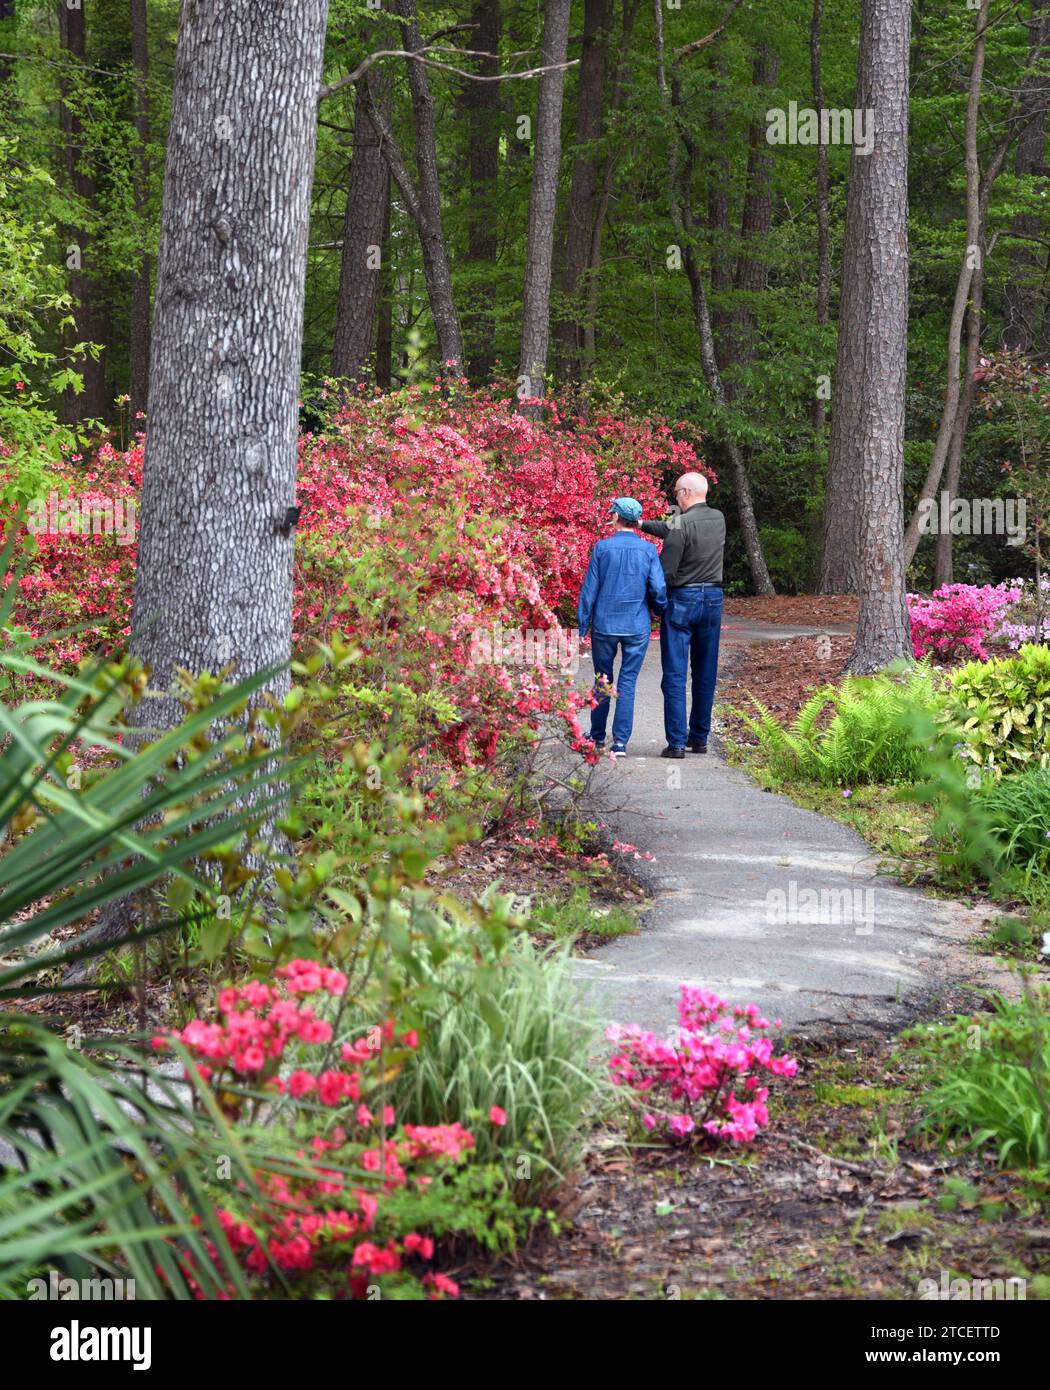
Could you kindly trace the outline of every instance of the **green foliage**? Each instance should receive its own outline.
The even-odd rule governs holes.
[[[809,581],[813,561],[809,540],[802,532],[790,527],[775,527],[765,526],[760,529],[760,538],[768,570],[775,588],[780,592],[795,594],[803,592]]]
[[[1050,768],[1030,769],[1014,775],[984,782],[975,795],[996,846],[995,868],[1003,891],[1019,893],[1029,900],[1050,900]]]
[[[638,928],[635,914],[629,909],[619,905],[596,906],[587,887],[575,888],[568,900],[543,899],[532,906],[529,918],[530,931],[556,940],[572,940],[580,936],[595,935],[613,937],[636,932]]]
[[[940,1135],[962,1138],[969,1148],[994,1147],[1000,1164],[1035,1169],[1046,1175],[1050,1166],[1050,993],[1029,988],[1020,1002],[1010,1002],[996,996],[992,1012],[954,1018],[945,1023],[927,1024],[906,1035],[929,1068],[929,1079],[921,1094],[925,1128]]]
[[[838,686],[826,685],[809,697],[789,728],[785,729],[763,705],[752,699],[758,717],[742,716],[756,737],[774,778],[812,780],[828,786],[876,783],[896,784],[914,781],[922,766],[922,751],[915,744],[907,721],[911,711],[932,709],[935,699],[935,677],[927,665],[863,677],[847,676]]]
[[[960,727],[965,741],[961,755],[996,776],[1014,773],[1033,765],[1046,769],[1050,763],[1050,647],[1042,644],[1025,644],[1015,656],[970,662],[952,673],[944,690],[940,719],[945,724]]]
[[[474,1132],[480,1164],[500,1164],[519,1202],[538,1206],[577,1162],[586,1126],[599,1109],[608,1090],[590,1064],[599,1046],[599,1025],[580,1009],[571,955],[563,946],[541,952],[523,937],[501,958],[466,963],[461,951],[452,951],[446,961],[427,970],[442,994],[421,1010],[422,1040],[391,1085],[390,1101],[398,1114],[427,1125],[460,1121]],[[499,1106],[507,1115],[503,1127],[490,1122],[490,1107]]]

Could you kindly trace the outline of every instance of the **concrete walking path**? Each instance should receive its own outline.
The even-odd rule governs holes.
[[[753,1001],[795,1035],[881,1030],[905,1021],[939,981],[959,973],[951,962],[952,949],[975,934],[983,915],[960,904],[932,899],[878,872],[878,859],[862,839],[841,823],[800,808],[786,798],[762,790],[745,773],[726,764],[717,751],[717,717],[710,753],[664,761],[659,649],[653,641],[637,686],[634,734],[625,759],[604,762],[596,774],[590,812],[602,818],[610,837],[654,854],[654,863],[633,862],[654,895],[637,935],[621,937],[581,958],[577,967],[587,998],[605,1018],[640,1023],[662,1034],[674,1025],[680,983],[709,987],[734,1004]],[[753,642],[851,630],[847,627],[788,628],[727,616],[722,641],[723,671]],[[583,659],[579,678],[586,681],[592,667]],[[829,800],[842,792],[828,788]]]

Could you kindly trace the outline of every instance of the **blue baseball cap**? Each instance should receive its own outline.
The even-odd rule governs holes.
[[[610,510],[623,520],[632,523],[637,523],[641,519],[643,510],[642,506],[636,499],[629,497],[618,497],[611,505]]]

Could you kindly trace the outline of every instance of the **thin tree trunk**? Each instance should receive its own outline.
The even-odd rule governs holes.
[[[295,502],[298,395],[308,228],[327,0],[259,5],[252,0],[199,0],[183,7],[179,29],[162,214],[150,387],[151,421],[147,437],[132,625],[132,652],[151,667],[154,697],[139,707],[152,726],[170,727],[179,717],[179,704],[168,694],[176,668],[215,672],[233,661],[240,676],[280,667],[268,687],[279,696],[289,687],[294,533],[286,515]]]
[[[88,218],[92,217],[96,196],[95,180],[90,171],[83,146],[83,124],[78,107],[84,93],[72,73],[86,61],[85,8],[69,9],[64,0],[58,0],[60,42],[67,69],[62,78],[59,120],[64,139],[66,183]],[[108,316],[94,262],[89,228],[72,224],[66,228],[69,290],[75,300],[73,340],[97,344],[101,350],[109,340]],[[87,355],[75,365],[84,385],[81,393],[66,392],[62,412],[69,423],[88,418],[105,419],[111,411],[106,381],[106,353],[100,350],[97,356]]]
[[[377,131],[367,113],[372,101],[389,120],[390,84],[386,75],[369,73],[355,87],[354,140],[342,239],[340,281],[332,356],[332,374],[337,378],[353,382],[367,378],[382,271],[383,246],[389,200],[390,173]]]
[[[1029,71],[1022,83],[1022,108],[1028,119],[1019,137],[1015,160],[1015,174],[1022,178],[1043,174],[1046,151],[1047,74],[1041,70],[1050,36],[1050,0],[1032,0],[1031,32],[1028,59]],[[1011,247],[1009,279],[1005,287],[1003,342],[1009,348],[1031,353],[1037,341],[1042,264],[1039,253],[1030,242],[1019,240]],[[1010,230],[1016,238],[1041,236],[1043,220],[1037,213],[1018,213]]]
[[[145,234],[148,210],[150,179],[149,146],[150,141],[148,19],[147,0],[131,0],[132,59],[135,73],[135,127],[138,144],[134,193],[136,217],[140,236]],[[148,405],[152,259],[147,249],[143,247],[134,280],[132,296],[130,344],[130,410],[133,432],[139,415],[146,412]]]
[[[672,69],[672,79],[668,81],[664,50],[663,10],[660,0],[652,0],[657,44],[657,73],[661,102],[668,121],[669,146],[667,184],[672,219],[690,286],[693,314],[698,334],[701,365],[708,388],[720,414],[724,414],[728,403],[717,360],[711,318],[702,269],[696,255],[692,201],[692,187],[698,150],[681,111],[681,92],[677,75]],[[756,594],[772,595],[775,591],[764,559],[745,460],[735,440],[726,431],[720,443],[731,470],[740,531]]]
[[[380,294],[377,309],[376,354],[376,384],[384,390],[391,390],[393,381],[393,291],[394,277],[391,263],[392,249],[392,239],[390,233],[391,211],[391,200],[388,195],[385,215],[382,245],[382,268],[380,272]]]
[[[707,118],[707,130],[712,152],[707,167],[707,227],[711,234],[710,271],[712,326],[716,342],[723,345],[728,342],[733,316],[731,301],[734,276],[729,198],[732,176],[726,115],[728,80],[728,62],[723,52],[716,50],[711,56],[712,88]]]
[[[817,228],[817,262],[816,321],[819,330],[823,330],[830,320],[831,252],[829,201],[829,166],[827,145],[821,141],[816,148],[815,191],[815,209]],[[822,527],[822,510],[816,502],[822,495],[826,471],[825,434],[826,424],[826,399],[815,381],[811,413],[811,426],[813,437],[813,462],[810,491],[812,510],[808,529],[815,576],[819,576]],[[813,0],[810,31],[810,68],[814,110],[824,110],[821,40],[823,0]]]
[[[581,352],[581,382],[588,383],[593,373],[596,356],[597,325],[599,301],[602,240],[613,189],[618,152],[609,149],[604,158],[586,271],[586,304],[582,329]],[[627,84],[628,68],[634,24],[642,0],[625,0],[618,49],[618,56],[608,109],[610,121],[619,114],[623,105]]]
[[[768,234],[772,223],[772,148],[765,139],[764,128],[756,123],[750,127],[746,188],[740,228],[740,247],[734,275],[734,286],[737,308],[728,331],[728,342],[722,358],[724,366],[731,364],[738,370],[747,369],[754,357],[755,298],[765,289],[768,270],[761,243]],[[764,41],[756,45],[753,63],[753,86],[768,89],[775,87],[779,72],[779,55]],[[740,394],[735,383],[727,383],[726,394],[731,402]]]
[[[462,103],[466,114],[467,159],[470,194],[468,217],[466,263],[478,269],[472,288],[473,307],[465,324],[470,375],[475,380],[488,379],[495,361],[494,271],[498,252],[497,200],[501,127],[500,84],[494,81],[478,82],[466,82]],[[477,0],[471,11],[472,34],[469,46],[484,55],[476,59],[477,74],[492,77],[498,72],[502,22],[500,0]]]
[[[967,349],[962,390],[949,448],[943,493],[947,494],[947,508],[939,507],[937,512],[940,522],[936,542],[934,577],[934,589],[953,582],[953,537],[947,523],[950,516],[951,501],[959,494],[962,458],[971,414],[976,394],[976,381],[975,376],[979,363],[984,275],[983,269],[978,269],[973,279],[971,299],[966,322]]]
[[[414,217],[419,228],[424,269],[443,375],[453,379],[462,372],[463,357],[462,334],[454,301],[451,275],[443,226],[433,101],[425,66],[420,62],[409,58],[406,62],[415,123],[415,149],[418,180]],[[395,9],[402,21],[403,46],[409,53],[423,49],[414,0],[395,0]],[[388,145],[384,137],[384,151],[389,157],[393,150],[392,138]],[[391,172],[401,185],[397,168],[391,162]],[[402,189],[408,206],[408,196]]]
[[[857,638],[848,666],[855,672],[870,672],[911,654],[910,629],[905,596],[905,568],[902,551],[905,393],[908,304],[908,91],[911,0],[863,0],[856,105],[875,112],[875,145],[869,155],[852,154],[848,200],[858,208],[844,253],[843,282],[867,281],[867,310],[862,327],[863,354],[840,356],[836,396],[856,396],[856,464],[860,480],[859,537],[859,608]]]
[[[961,334],[973,277],[981,256],[983,243],[982,184],[978,150],[978,122],[986,49],[986,35],[990,0],[982,0],[978,13],[974,52],[970,75],[965,134],[966,200],[966,244],[957,282],[949,326],[946,393],[938,433],[920,495],[920,501],[931,499],[939,487],[953,432],[960,398]],[[922,518],[918,506],[905,534],[905,564],[909,566],[919,545]]]
[[[544,394],[550,331],[550,307],[554,242],[561,149],[561,123],[565,78],[563,65],[566,60],[571,0],[546,0],[542,46],[544,71],[539,78],[523,297],[521,348],[518,384],[519,413],[537,417],[541,408],[538,403]]]
[[[566,237],[560,287],[565,307],[554,328],[558,344],[559,375],[578,383],[582,374],[585,331],[585,310],[578,294],[592,260],[595,227],[601,190],[599,157],[594,147],[602,134],[608,49],[613,17],[613,0],[585,0],[583,46],[577,97],[576,146],[566,217]]]

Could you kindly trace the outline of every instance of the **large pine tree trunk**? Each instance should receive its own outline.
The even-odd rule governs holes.
[[[577,383],[581,378],[584,349],[586,294],[580,298],[581,282],[590,264],[601,189],[599,155],[594,147],[602,133],[608,48],[613,16],[613,0],[585,0],[583,42],[577,98],[576,145],[566,216],[565,249],[560,284],[566,308],[556,325],[560,374]]]
[[[539,78],[523,299],[522,335],[519,374],[519,401],[544,396],[545,379],[550,332],[550,304],[557,197],[561,149],[561,122],[564,88],[564,68],[556,66],[566,61],[571,0],[546,0],[543,39],[543,63],[548,69]],[[520,408],[524,414],[537,414],[539,406],[526,404]]]
[[[109,316],[88,227],[71,223],[66,229],[68,278],[69,289],[77,304],[72,313],[76,324],[72,340],[93,343],[103,349],[109,338]],[[66,183],[89,219],[93,214],[97,189],[84,143],[84,124],[79,109],[84,89],[75,76],[63,76],[59,121],[64,140]],[[82,393],[67,392],[62,411],[68,422],[92,418],[104,420],[109,416],[111,403],[106,381],[106,358],[103,350],[95,357],[87,356],[75,365],[83,381]],[[60,44],[72,75],[86,61],[85,7],[69,9],[64,0],[58,0]]]
[[[390,174],[377,131],[367,113],[372,101],[386,114],[389,103],[389,82],[383,73],[374,78],[368,72],[357,85],[355,95],[354,139],[342,241],[340,282],[332,357],[332,372],[335,377],[355,381],[366,375],[366,364],[372,351],[374,325],[382,273],[382,257],[389,199]]]
[[[860,599],[857,638],[849,665],[855,672],[870,672],[911,653],[903,548],[903,491],[904,423],[908,304],[908,96],[911,0],[863,0],[856,105],[875,112],[875,148],[866,157],[853,150],[848,195],[848,230],[842,271],[844,287],[864,283],[851,297],[852,308],[863,302],[866,311],[859,323],[850,323],[836,378],[836,403],[844,397],[855,399],[854,459],[858,478],[858,574]]]
[[[148,150],[150,128],[148,86],[149,68],[147,0],[131,0],[132,59],[135,73],[135,127],[139,145],[136,157],[134,198],[136,215],[140,232],[144,234],[148,209],[150,172]],[[151,292],[151,256],[143,247],[135,275],[132,297],[130,345],[130,407],[133,430],[142,425],[136,425],[137,416],[147,410],[150,340]]]
[[[327,0],[196,0],[182,8],[175,70],[158,262],[147,440],[133,614],[133,652],[152,666],[151,686],[157,695],[139,707],[151,726],[170,726],[180,711],[168,693],[176,667],[213,672],[233,661],[240,676],[285,664],[291,652],[293,534],[286,514],[295,501],[298,393],[308,226]],[[284,670],[270,684],[278,695],[288,687]]]

